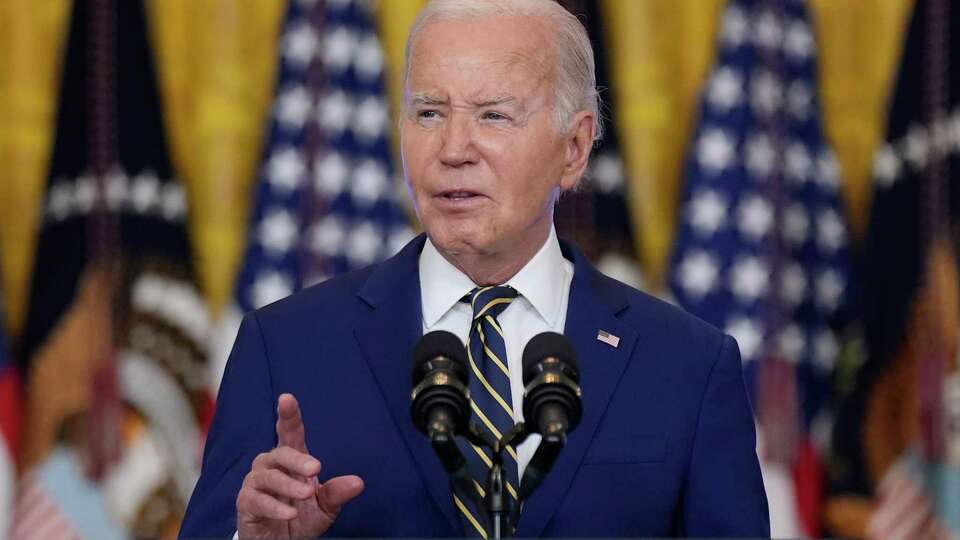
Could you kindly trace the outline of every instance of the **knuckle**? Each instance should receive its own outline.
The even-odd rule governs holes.
[[[250,503],[249,501],[250,497],[249,491],[246,489],[241,489],[237,496],[235,504],[238,511],[245,512],[249,513]]]

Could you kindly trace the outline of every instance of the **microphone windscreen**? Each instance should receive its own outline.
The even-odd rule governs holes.
[[[427,333],[416,343],[412,356],[412,380],[414,385],[418,384],[425,374],[421,369],[424,364],[442,356],[449,359],[466,373],[469,369],[464,345],[456,335],[447,331],[439,330]]]
[[[575,373],[580,373],[575,350],[569,339],[563,335],[555,332],[545,332],[535,336],[529,341],[524,349],[522,362],[523,368],[523,377],[524,385],[528,384],[536,375],[535,366],[544,359],[550,357],[556,357]]]

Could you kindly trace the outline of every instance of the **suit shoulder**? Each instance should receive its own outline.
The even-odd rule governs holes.
[[[715,359],[726,335],[723,331],[678,306],[609,277],[601,274],[602,285],[614,295],[627,300],[627,306],[620,315],[624,323],[638,330],[639,334],[649,339],[655,340],[672,350],[685,352],[693,357],[702,358],[706,356]]]
[[[357,293],[377,266],[370,266],[334,277],[320,283],[307,287],[284,298],[255,310],[254,315],[262,326],[290,328],[294,324],[309,320],[315,321],[327,318],[334,320],[337,315],[341,317],[359,301]]]

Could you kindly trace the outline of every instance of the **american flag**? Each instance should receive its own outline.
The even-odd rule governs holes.
[[[805,479],[791,478],[790,469],[809,457],[811,432],[825,416],[831,376],[840,348],[837,330],[847,315],[851,294],[851,268],[847,227],[840,196],[840,179],[837,161],[823,135],[817,94],[815,41],[806,6],[801,0],[731,0],[723,13],[717,60],[704,89],[700,122],[690,147],[678,235],[669,279],[672,291],[680,305],[735,337],[740,347],[747,385],[759,419],[768,492],[777,490],[770,479],[781,478],[786,498],[770,493],[773,535],[816,534],[816,519],[810,513],[808,494],[794,492]],[[771,465],[783,474],[766,474]]]
[[[243,312],[255,309],[327,277],[371,264],[392,254],[414,236],[400,200],[402,194],[393,175],[390,140],[391,126],[384,81],[385,61],[369,2],[354,0],[295,0],[290,4],[281,39],[281,56],[277,93],[250,228],[248,249],[238,283],[237,300]]]

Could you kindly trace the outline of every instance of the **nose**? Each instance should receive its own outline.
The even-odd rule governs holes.
[[[459,167],[476,163],[478,158],[473,138],[473,128],[469,115],[453,113],[448,118],[444,125],[442,135],[442,141],[439,156],[440,161],[446,166]]]

